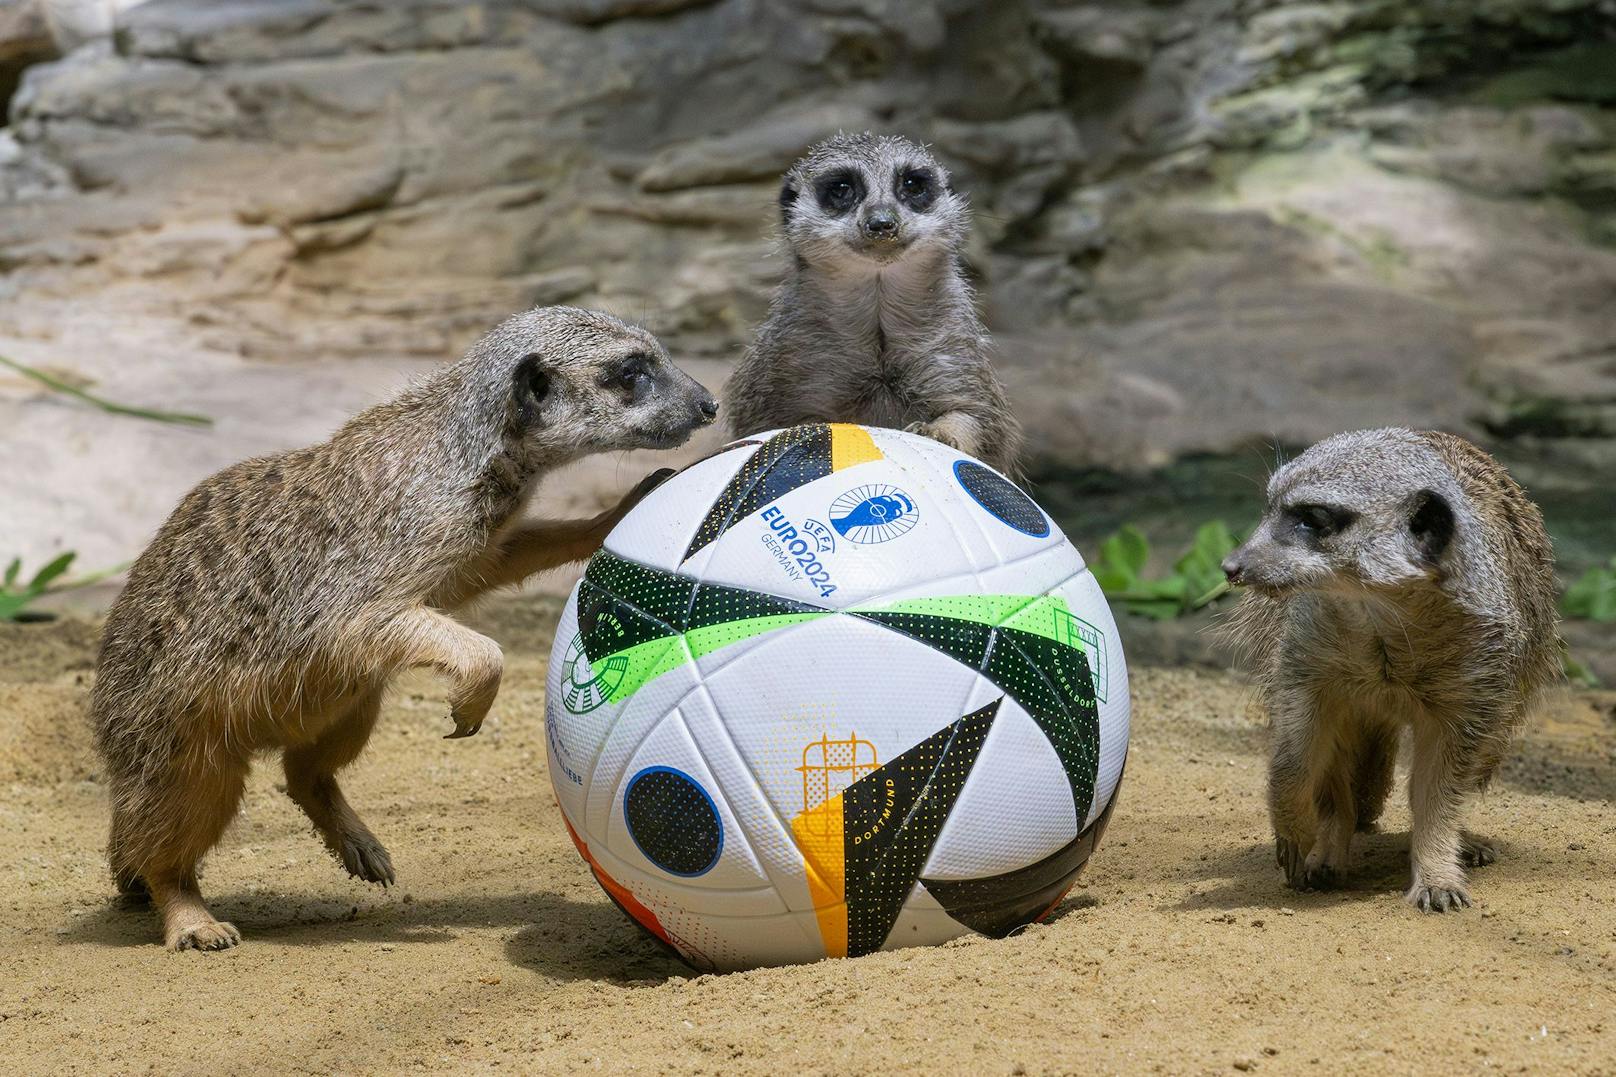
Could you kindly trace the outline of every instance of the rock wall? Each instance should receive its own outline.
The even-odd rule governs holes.
[[[935,143],[977,209],[971,260],[1015,395],[1046,458],[1130,468],[1272,438],[1301,441],[1347,426],[1403,421],[1548,441],[1601,463],[1616,431],[1616,4],[1608,0],[1171,0],[1120,2],[920,0],[155,0],[123,13],[115,38],[27,68],[0,142],[0,334],[46,339],[87,308],[166,323],[185,344],[257,360],[451,354],[487,325],[518,307],[560,301],[599,305],[644,320],[684,353],[732,358],[760,317],[779,268],[771,243],[776,177],[810,141],[841,128],[899,130]]]

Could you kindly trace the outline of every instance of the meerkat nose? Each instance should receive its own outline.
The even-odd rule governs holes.
[[[890,210],[878,209],[871,212],[863,224],[864,230],[873,237],[887,237],[896,233],[898,226],[897,218]]]
[[[1223,560],[1220,566],[1230,583],[1239,583],[1243,574],[1244,566],[1233,554]]]
[[[719,411],[719,402],[714,398],[710,396],[700,402],[700,410],[705,418],[710,421],[716,419]]]

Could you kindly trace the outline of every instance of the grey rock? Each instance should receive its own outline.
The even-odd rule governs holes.
[[[871,112],[844,104],[824,104],[805,108],[797,107],[763,118],[754,125],[713,137],[692,139],[665,149],[655,157],[638,176],[639,187],[647,191],[658,192],[777,178],[813,143],[839,132],[868,130],[875,122]]]
[[[1491,6],[1486,21],[1443,0],[1409,0],[1392,29],[1370,1],[1162,0],[1121,4],[1054,0],[414,0],[154,0],[121,13],[116,38],[47,57],[27,4],[0,0],[0,69],[19,78],[0,144],[0,330],[31,356],[86,370],[132,400],[198,397],[211,408],[272,365],[345,384],[344,364],[441,360],[516,307],[558,301],[601,305],[645,321],[683,353],[714,357],[715,384],[761,318],[781,268],[774,242],[778,174],[811,142],[838,129],[898,130],[933,143],[976,210],[968,262],[998,341],[999,364],[1037,452],[1047,461],[1135,469],[1266,440],[1308,441],[1345,427],[1403,421],[1492,437],[1551,442],[1593,467],[1616,445],[1616,116],[1590,92],[1550,100],[1517,78],[1507,107],[1440,75],[1483,53],[1503,77],[1584,26],[1597,0],[1531,0]],[[78,427],[30,424],[63,404],[10,386],[0,452],[14,455],[21,437],[83,437]],[[30,532],[59,535],[90,525],[29,479]],[[157,492],[175,489],[184,455],[117,435],[103,451],[147,453]],[[81,472],[102,498],[96,449],[40,478],[70,491]],[[113,325],[123,354],[115,371],[98,358]],[[230,439],[209,461],[252,446]]]
[[[1070,61],[1083,62],[1101,61],[1142,69],[1148,61],[1155,47],[1155,35],[1161,16],[1150,8],[1130,9],[1111,6],[1092,5],[1040,12],[1035,18],[1036,26],[1053,50]]]

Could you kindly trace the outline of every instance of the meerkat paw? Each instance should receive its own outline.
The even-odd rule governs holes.
[[[234,925],[210,919],[183,926],[174,931],[166,941],[168,949],[177,952],[186,950],[213,951],[231,948],[241,943],[241,935]]]
[[[385,887],[393,885],[396,879],[390,856],[384,846],[372,836],[346,836],[342,839],[338,856],[350,875],[367,882],[380,884]]]
[[[934,423],[928,422],[914,422],[904,428],[905,432],[919,435],[960,450],[965,451],[964,447],[956,443],[947,430]]]
[[[1462,839],[1460,851],[1460,861],[1467,867],[1474,868],[1496,863],[1499,854],[1495,846],[1487,840],[1478,836],[1466,833]]]
[[[1320,891],[1334,889],[1340,884],[1340,876],[1335,866],[1327,863],[1305,864],[1301,878],[1301,883],[1297,888],[1303,890],[1316,890]]]
[[[1417,879],[1405,896],[1405,900],[1423,913],[1458,911],[1472,906],[1472,899],[1462,882],[1441,885],[1427,884]]]

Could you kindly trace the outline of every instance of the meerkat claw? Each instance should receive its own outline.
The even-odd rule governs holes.
[[[1499,857],[1495,846],[1483,839],[1466,835],[1461,844],[1460,861],[1467,867],[1474,868],[1494,864]]]
[[[1417,884],[1404,896],[1406,900],[1424,913],[1443,913],[1449,911],[1458,911],[1472,906],[1472,900],[1467,892],[1461,887],[1449,888]]]
[[[481,722],[473,722],[451,715],[451,720],[455,722],[455,728],[453,732],[445,735],[443,739],[460,739],[476,735],[480,731]]]
[[[1316,890],[1320,891],[1334,889],[1338,884],[1337,873],[1333,867],[1323,864],[1305,868],[1302,874],[1302,887],[1309,890]]]
[[[1300,845],[1288,839],[1278,838],[1275,843],[1277,865],[1284,871],[1288,884],[1298,889],[1305,889],[1304,880],[1304,858]]]

